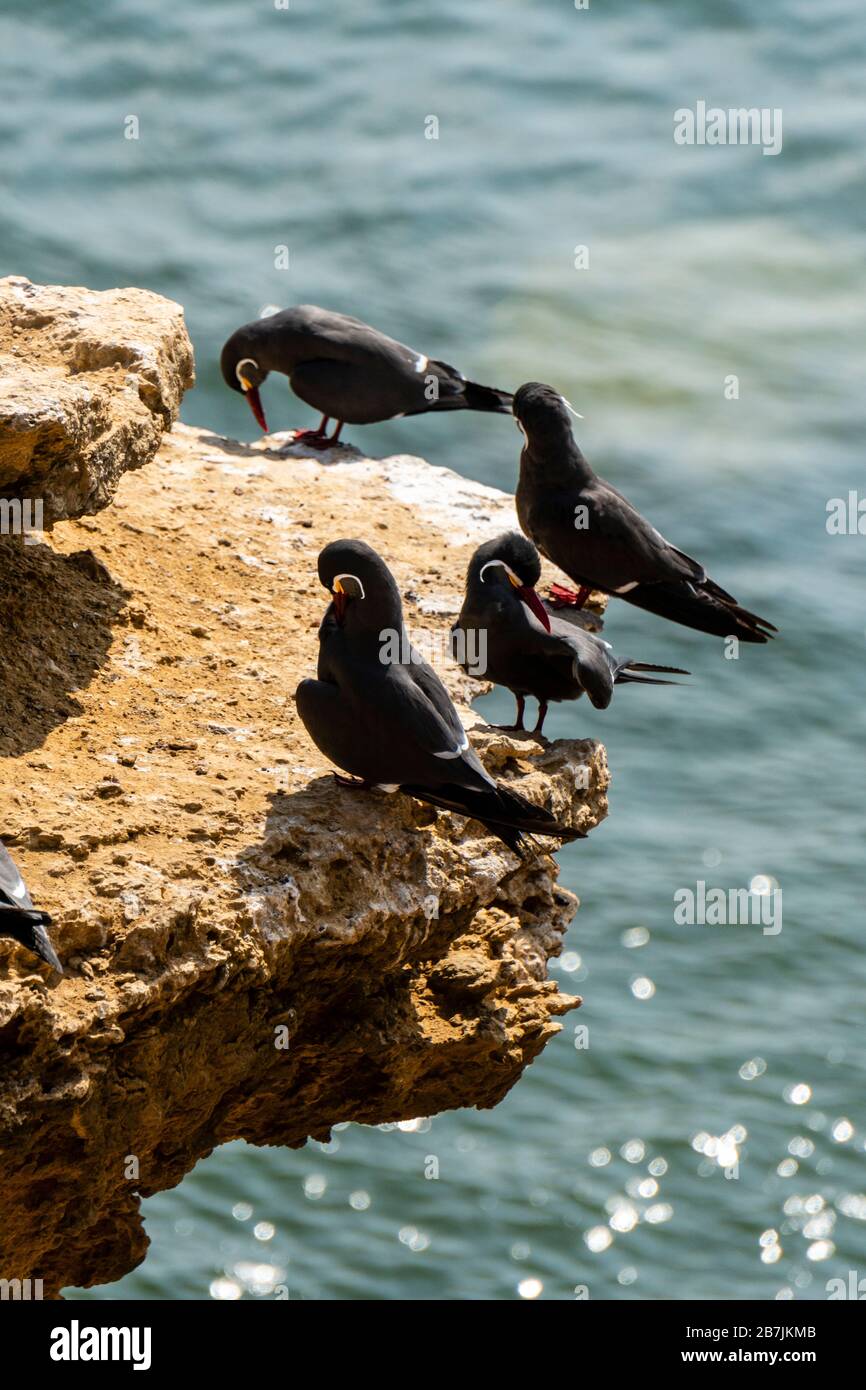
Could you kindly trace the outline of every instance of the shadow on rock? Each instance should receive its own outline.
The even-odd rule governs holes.
[[[329,448],[323,449],[314,449],[302,440],[294,441],[291,431],[281,431],[262,437],[262,441],[252,444],[203,431],[197,436],[202,445],[235,457],[251,459],[312,459],[325,466],[361,459],[367,457],[360,449],[348,441],[341,441]]]
[[[51,730],[82,709],[72,693],[87,686],[105,661],[112,639],[112,628],[129,595],[111,576],[105,567],[88,549],[64,556],[43,545],[26,546],[20,537],[0,539],[0,633],[2,637],[2,672],[0,676],[0,755],[17,756],[39,747]]]

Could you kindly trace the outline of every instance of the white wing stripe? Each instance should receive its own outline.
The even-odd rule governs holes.
[[[27,889],[19,873],[16,883],[9,890],[16,899],[23,900],[26,896]]]
[[[446,759],[454,759],[460,757],[463,752],[469,747],[468,735],[464,735],[463,741],[455,750],[433,753],[437,758]]]

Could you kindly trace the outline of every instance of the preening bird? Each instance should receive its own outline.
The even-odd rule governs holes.
[[[46,928],[51,925],[51,918],[47,913],[35,909],[29,893],[17,868],[5,847],[0,843],[0,933],[10,936],[62,974],[62,967],[49,938]]]
[[[573,602],[580,608],[592,589],[598,589],[675,622],[720,637],[736,636],[742,642],[765,643],[777,629],[772,624],[747,610],[708,576],[701,564],[669,543],[617,490],[594,473],[573,437],[567,402],[549,385],[533,382],[519,387],[512,408],[524,438],[516,500],[519,525],[542,553],[581,587]]]
[[[243,393],[260,427],[268,430],[258,389],[271,371],[287,375],[294,394],[323,414],[318,429],[295,432],[297,438],[314,447],[327,447],[338,442],[343,423],[367,424],[415,414],[459,410],[510,413],[512,394],[470,382],[454,367],[409,348],[355,318],[311,305],[300,305],[264,317],[240,327],[227,339],[221,354],[221,372],[229,388]],[[325,435],[329,419],[337,421],[332,436]]]
[[[361,540],[340,540],[325,546],[318,559],[319,579],[332,596],[319,631],[318,678],[301,681],[295,696],[299,715],[316,746],[337,766],[360,780],[347,785],[403,792],[442,809],[475,819],[519,855],[526,850],[525,833],[565,839],[581,838],[583,833],[557,823],[554,817],[487,773],[471,746],[456,709],[439,677],[410,645],[405,634],[400,593],[388,567],[371,547]]]
[[[535,591],[542,571],[538,552],[532,542],[518,532],[509,532],[485,543],[475,551],[468,566],[465,595],[460,614],[452,630],[452,651],[459,664],[470,674],[510,689],[517,701],[516,729],[523,729],[525,699],[532,695],[540,705],[534,733],[541,733],[549,702],[578,699],[585,691],[595,708],[607,708],[612,698],[614,685],[628,683],[675,685],[643,673],[690,674],[679,668],[616,659],[608,642],[557,617],[546,609]]]

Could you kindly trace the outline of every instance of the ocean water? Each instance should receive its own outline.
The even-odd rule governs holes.
[[[219,380],[218,351],[228,332],[267,305],[313,301],[354,313],[491,384],[553,381],[585,416],[578,435],[591,461],[724,585],[781,627],[781,640],[725,660],[722,644],[613,603],[606,632],[619,650],[693,670],[688,689],[621,690],[610,711],[554,707],[546,732],[604,739],[613,775],[609,821],[561,856],[563,879],[583,900],[556,970],[586,1002],[497,1110],[451,1113],[384,1130],[349,1127],[299,1153],[229,1144],[143,1208],[152,1246],[145,1263],[118,1284],[73,1297],[273,1297],[335,1299],[826,1298],[828,1279],[866,1274],[866,1068],[863,1045],[865,536],[827,534],[827,501],[863,486],[865,13],[856,0],[665,0],[576,7],[567,0],[336,4],[171,0],[44,0],[39,7],[0,7],[3,270],[41,281],[148,287],[183,302],[196,347],[199,383],[183,404],[184,419],[249,439],[253,417]],[[467,415],[346,431],[373,454],[409,451],[508,489],[514,486],[520,441],[510,420]],[[783,149],[676,145],[673,112],[697,103],[782,109]],[[697,884],[782,889],[782,929],[675,925],[673,894]],[[314,423],[275,378],[262,392],[272,428]],[[511,698],[496,693],[481,708],[500,718]],[[439,1180],[424,1178],[429,1155],[439,1158]]]

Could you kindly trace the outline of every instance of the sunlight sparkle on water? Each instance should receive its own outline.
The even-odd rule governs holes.
[[[641,947],[648,943],[650,939],[650,933],[647,928],[642,926],[629,929],[623,932],[621,938],[621,942],[623,946],[629,949],[636,949]]]
[[[209,1287],[210,1296],[214,1299],[224,1301],[235,1301],[242,1298],[242,1288],[236,1281],[226,1278],[221,1278],[212,1281]]]
[[[748,1135],[744,1125],[735,1125],[723,1135],[714,1136],[705,1131],[701,1131],[692,1138],[692,1148],[712,1160],[721,1168],[731,1168],[739,1161],[739,1147]]]
[[[803,1228],[803,1235],[810,1240],[820,1240],[830,1236],[836,1223],[836,1214],[831,1208],[827,1207],[807,1222]]]
[[[584,1240],[590,1250],[594,1253],[600,1253],[607,1249],[613,1242],[613,1236],[607,1227],[599,1225],[592,1228],[584,1233]]]
[[[670,1220],[673,1216],[674,1210],[671,1204],[667,1203],[655,1203],[646,1209],[643,1216],[644,1221],[652,1225],[661,1224]]]
[[[806,1104],[810,1101],[812,1094],[811,1087],[804,1083],[800,1083],[787,1087],[782,1096],[788,1103],[800,1106]]]
[[[525,1299],[535,1299],[543,1292],[543,1285],[542,1281],[536,1278],[528,1278],[523,1280],[518,1284],[517,1289],[520,1296]]]
[[[748,1081],[754,1080],[765,1072],[767,1068],[766,1062],[761,1057],[756,1057],[743,1063],[739,1070],[739,1075],[741,1079]]]
[[[430,1238],[425,1234],[419,1231],[413,1226],[403,1226],[398,1233],[398,1239],[411,1250],[415,1252],[421,1252],[427,1249],[430,1244]]]
[[[231,1275],[252,1294],[259,1296],[272,1294],[276,1285],[285,1278],[286,1271],[278,1266],[266,1263],[250,1261],[239,1261],[232,1268]]]
[[[612,1212],[609,1222],[611,1229],[619,1233],[626,1233],[634,1229],[640,1219],[640,1215],[635,1205],[630,1201],[621,1197],[614,1197],[606,1204],[609,1210],[612,1208]]]
[[[783,1250],[779,1242],[778,1232],[774,1229],[768,1229],[763,1232],[758,1242],[761,1249],[761,1261],[766,1264],[774,1264],[781,1258]]]
[[[790,1140],[788,1147],[788,1152],[798,1158],[808,1158],[814,1153],[815,1147],[814,1143],[808,1138],[801,1136],[796,1136]]]
[[[806,1252],[806,1256],[810,1261],[817,1262],[828,1258],[835,1253],[835,1246],[833,1242],[829,1240],[821,1240],[810,1245]]]
[[[768,896],[775,892],[779,887],[778,881],[773,876],[762,874],[754,875],[749,884],[749,891],[758,896]]]

